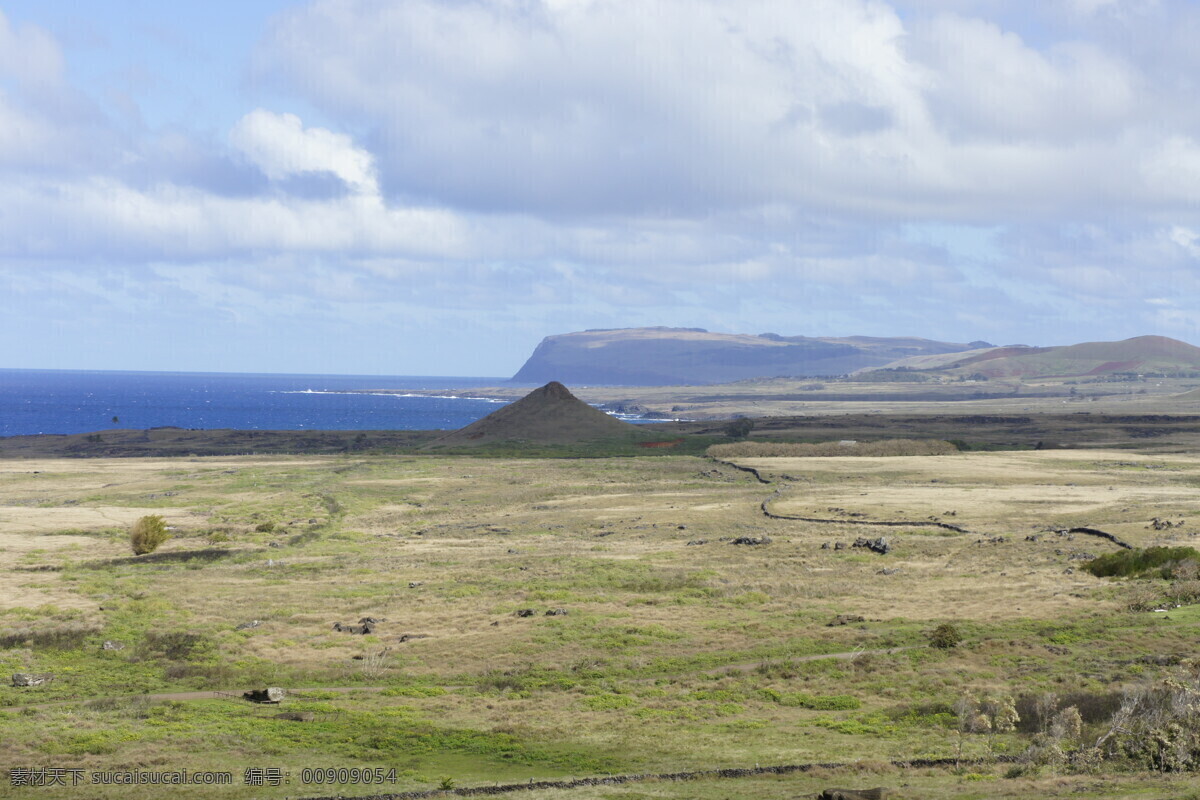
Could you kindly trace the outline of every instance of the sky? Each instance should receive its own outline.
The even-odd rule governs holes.
[[[585,329],[665,325],[734,333],[895,336],[1049,345],[1157,334],[1200,344],[1200,25],[1200,3],[1189,0],[392,0],[0,1],[0,368],[510,376],[544,336]]]

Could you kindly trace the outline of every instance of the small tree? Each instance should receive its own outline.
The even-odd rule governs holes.
[[[130,541],[132,549],[135,555],[148,554],[157,549],[169,536],[164,518],[159,515],[147,515],[138,519],[131,528]]]
[[[740,439],[746,438],[754,427],[754,422],[750,419],[744,417],[733,420],[724,427],[724,433],[731,438]]]

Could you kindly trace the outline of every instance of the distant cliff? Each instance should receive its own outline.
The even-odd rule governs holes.
[[[838,375],[865,368],[882,366],[896,360],[916,356],[960,352],[989,345],[984,342],[957,344],[914,338],[845,337],[841,338],[787,337],[769,333],[759,335],[711,333],[702,329],[658,327],[584,331],[545,337],[512,381],[537,383],[554,380],[575,384],[608,385],[657,385],[722,383],[757,377]]]

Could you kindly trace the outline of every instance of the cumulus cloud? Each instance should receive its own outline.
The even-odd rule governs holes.
[[[813,0],[806,2],[691,0],[319,0],[287,9],[270,25],[247,82],[270,91],[213,130],[124,124],[137,110],[121,107],[109,120],[99,103],[70,85],[69,53],[41,28],[0,22],[0,265],[22,290],[49,297],[57,280],[66,296],[144,302],[122,288],[121,274],[230,319],[249,319],[256,304],[279,320],[320,313],[332,326],[386,319],[397,309],[460,326],[464,315],[484,308],[494,324],[535,331],[644,323],[821,333],[919,334],[966,340],[1031,338],[1007,330],[1063,331],[1091,316],[1118,334],[1189,324],[1186,316],[1148,301],[1200,290],[1195,268],[1200,251],[1200,105],[1194,80],[1200,15],[1176,3],[1088,0],[1059,4],[989,0]],[[30,264],[57,265],[30,285]],[[1113,310],[1140,297],[1139,312]],[[112,287],[94,278],[112,270]]]
[[[338,178],[357,194],[376,196],[379,192],[373,157],[369,152],[355,145],[350,137],[321,128],[305,128],[297,115],[275,113],[259,108],[244,116],[232,129],[229,136],[231,143],[272,180],[278,181],[298,175],[328,173]]]

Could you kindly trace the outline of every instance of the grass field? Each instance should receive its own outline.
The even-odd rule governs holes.
[[[1116,550],[1108,541],[1047,530],[1092,525],[1137,545],[1195,545],[1200,527],[1200,457],[1060,450],[887,457],[743,458],[774,484],[699,457],[536,459],[369,455],[0,461],[0,672],[53,672],[55,681],[37,687],[0,687],[0,768],[131,770],[231,771],[236,785],[172,787],[178,798],[349,796],[554,778],[818,762],[851,762],[854,766],[787,775],[525,792],[527,798],[793,798],[833,785],[894,787],[903,798],[1080,797],[1187,797],[1194,775],[1150,774],[1107,762],[1089,773],[988,762],[956,769],[896,769],[890,760],[1019,755],[1039,728],[1028,704],[1051,693],[1085,712],[1078,741],[1096,741],[1121,691],[1172,673],[1179,656],[1195,656],[1200,606],[1133,612],[1167,591],[1165,580],[1096,579],[1082,568],[1088,557]],[[1014,731],[961,733],[953,705],[965,694],[1013,698],[1027,715]],[[15,787],[1,774],[0,797],[162,797],[162,787]],[[162,514],[175,530],[157,554],[134,558],[128,547],[128,526],[144,514]],[[373,786],[304,782],[306,768],[394,769],[394,782]],[[952,522],[970,534],[924,525],[896,528],[766,519],[759,504],[777,490],[770,507],[777,513],[853,521]],[[262,706],[204,691],[233,693],[269,685],[289,690],[282,706]],[[881,534],[894,546],[888,555],[822,546]],[[964,636],[957,648],[930,648],[929,632],[947,622]],[[247,768],[279,769],[289,784],[244,786]],[[383,620],[366,636],[334,630],[366,616]],[[828,627],[838,614],[863,616],[863,621]],[[734,545],[735,537],[769,537],[769,544]],[[311,712],[305,721],[275,718],[280,712]],[[1147,527],[1155,517],[1173,522],[1167,530]]]

